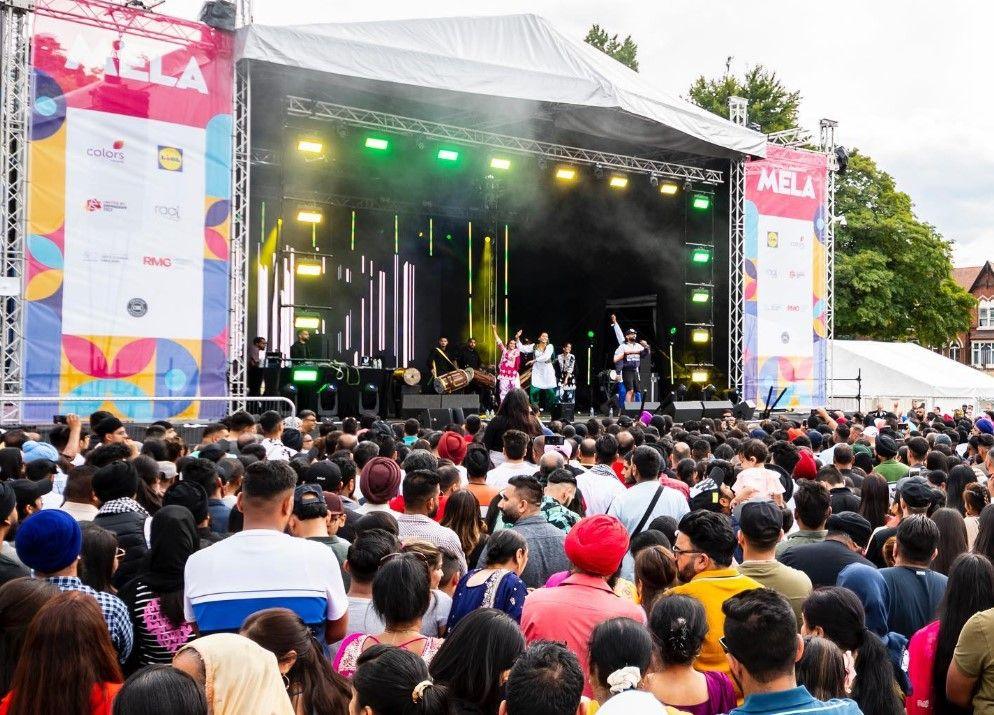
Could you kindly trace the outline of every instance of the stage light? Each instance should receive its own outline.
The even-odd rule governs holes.
[[[510,160],[503,158],[493,157],[490,162],[490,167],[493,169],[502,170],[506,170],[510,169],[511,164]]]
[[[317,382],[319,376],[319,372],[317,368],[308,366],[293,367],[292,374],[292,381],[295,383],[312,383]]]
[[[702,384],[708,382],[708,371],[696,369],[691,372],[691,382],[696,383]]]
[[[441,161],[452,162],[458,161],[459,157],[459,152],[454,150],[448,149],[439,149],[437,155],[437,159]]]
[[[321,262],[316,261],[298,261],[296,268],[296,274],[299,276],[313,277],[322,275],[323,271]]]
[[[679,188],[677,184],[670,182],[665,182],[659,186],[659,190],[662,195],[670,196],[674,195],[678,192]]]
[[[614,175],[609,179],[609,184],[612,188],[621,189],[627,187],[628,183],[628,179],[626,176],[618,175]]]
[[[706,288],[696,288],[692,291],[691,300],[694,303],[702,304],[708,302],[710,298],[710,291]]]
[[[555,178],[562,181],[571,181],[575,180],[577,174],[576,169],[569,167],[561,167],[556,170]]]
[[[322,212],[318,209],[302,209],[298,211],[297,218],[299,222],[315,224],[322,222]]]
[[[321,154],[323,149],[323,144],[319,141],[311,139],[300,139],[297,144],[297,150],[302,153],[311,154]]]
[[[595,336],[595,332],[592,330],[587,330],[587,338],[593,340]]]
[[[315,316],[310,316],[300,315],[295,317],[294,324],[294,328],[298,330],[315,330],[319,328],[320,324],[320,318]]]
[[[710,338],[710,331],[704,328],[697,328],[691,331],[691,341],[696,344],[705,344],[709,342]]]
[[[674,336],[676,335],[678,331],[677,327],[673,326],[671,326],[668,331],[670,336]]]
[[[486,236],[485,239],[485,243],[488,244],[491,242],[491,238],[490,236]]]
[[[705,194],[696,194],[692,200],[692,207],[697,210],[707,210],[711,204],[711,200],[709,196]]]
[[[365,146],[366,148],[378,151],[385,151],[389,149],[389,140],[382,138],[369,136],[365,140]]]
[[[699,248],[694,248],[691,254],[691,259],[694,264],[706,264],[710,262],[711,258],[711,252],[708,248],[698,247]]]
[[[651,187],[655,187],[659,185],[659,179],[656,175],[652,174],[649,181]]]

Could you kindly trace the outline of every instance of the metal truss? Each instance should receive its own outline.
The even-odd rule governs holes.
[[[251,84],[247,63],[236,63],[234,79],[233,109],[232,203],[229,260],[229,328],[228,349],[229,369],[228,373],[229,393],[233,398],[232,410],[244,409],[247,392],[247,376],[246,353],[248,342],[248,251],[249,238],[250,142],[251,131],[250,118]]]
[[[767,140],[771,143],[792,148],[799,148],[812,145],[812,135],[810,131],[798,127],[794,127],[767,135]]]
[[[114,27],[116,31],[174,43],[191,44],[201,44],[207,47],[214,47],[213,39],[204,36],[203,26],[199,23],[159,14],[150,13],[142,9],[102,0],[92,0],[85,4],[72,0],[34,0],[34,11],[40,14],[98,28]]]
[[[574,147],[462,127],[288,95],[287,100],[287,115],[341,123],[392,132],[418,135],[433,139],[446,140],[543,157],[550,160],[598,166],[604,169],[643,174],[715,185],[723,182],[722,171]]]
[[[729,182],[730,193],[729,204],[729,312],[728,387],[743,396],[743,364],[742,360],[744,349],[744,254],[745,232],[745,159],[730,161]],[[733,122],[742,126],[746,125],[748,116],[747,100],[740,97],[729,97],[729,116]]]
[[[426,204],[422,202],[413,202],[390,198],[382,198],[378,199],[333,193],[309,192],[290,192],[283,193],[282,199],[307,205],[325,205],[338,206],[358,210],[374,210],[400,214],[408,213],[429,214],[436,217],[444,216],[449,218],[470,220],[479,216],[482,208],[452,205]],[[513,221],[518,215],[513,212],[504,212],[507,221]]]
[[[17,285],[17,295],[0,298],[0,315],[3,323],[0,329],[0,414],[17,419],[20,413],[20,404],[8,405],[7,398],[21,396],[24,388],[24,280],[27,192],[27,151],[30,111],[30,3],[26,0],[4,0],[0,5],[0,85],[2,92],[0,103],[0,218],[3,230],[0,254],[0,278]]]
[[[826,383],[835,386],[830,377],[832,373],[835,331],[834,327],[835,313],[835,240],[836,178],[839,167],[836,155],[836,131],[838,122],[823,118],[820,122],[820,148],[827,156],[828,161],[827,184],[825,191],[824,233],[825,237],[827,271],[826,280],[826,332],[828,343],[826,373]]]

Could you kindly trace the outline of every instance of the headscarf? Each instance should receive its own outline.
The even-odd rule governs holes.
[[[161,508],[152,519],[150,530],[150,540],[151,546],[144,565],[142,579],[151,590],[157,593],[167,593],[180,590],[184,587],[184,570],[187,558],[199,548],[199,539],[193,514],[187,507],[179,505],[169,505]]]
[[[258,713],[262,715],[294,715],[295,711],[285,688],[275,655],[244,636],[230,633],[220,633],[200,638],[184,646],[179,652],[189,649],[195,650],[202,659],[206,676],[205,689],[211,715],[243,715],[247,713]]]

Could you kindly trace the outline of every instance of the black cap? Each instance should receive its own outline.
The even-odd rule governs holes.
[[[866,547],[872,534],[873,528],[869,521],[857,513],[849,511],[845,511],[837,514],[832,514],[827,521],[826,527],[829,532],[840,532],[846,534],[860,547]]]
[[[15,508],[17,503],[17,496],[10,482],[0,482],[0,520],[6,519]]]
[[[776,504],[770,501],[757,501],[755,502],[747,502],[742,505],[739,523],[741,531],[747,538],[760,542],[768,542],[778,537],[783,527],[783,512]]]
[[[901,484],[898,491],[900,498],[904,500],[907,505],[912,508],[927,508],[933,499],[933,490],[929,484],[924,480],[917,477],[913,477],[908,479]]]
[[[328,511],[322,488],[316,484],[303,484],[297,486],[294,491],[294,498],[293,515],[301,519],[310,519],[323,517],[327,515]]]
[[[696,484],[690,489],[691,497],[689,503],[691,511],[704,510],[719,512],[723,511],[720,501],[721,494],[719,487],[709,476]]]
[[[336,491],[340,487],[343,478],[341,470],[337,464],[329,461],[318,461],[309,466],[303,474],[303,483],[319,485],[325,491]]]
[[[53,482],[49,479],[44,479],[39,481],[35,481],[27,479],[16,479],[7,482],[12,488],[16,498],[16,505],[24,505],[33,504],[35,500],[51,492],[53,488]]]
[[[894,439],[887,435],[883,434],[879,434],[876,438],[875,443],[875,447],[877,454],[885,458],[891,458],[897,455],[899,450],[897,444]]]

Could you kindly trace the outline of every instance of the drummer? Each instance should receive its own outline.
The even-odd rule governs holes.
[[[448,342],[448,338],[444,336],[440,336],[436,345],[432,350],[427,361],[427,373],[425,376],[425,384],[430,386],[434,379],[448,372],[458,369],[453,359],[450,358],[447,352]]]
[[[468,368],[478,371],[482,368],[482,359],[477,348],[477,342],[475,338],[470,337],[460,352],[458,361],[461,368]],[[464,389],[467,394],[478,394],[480,398],[480,405],[483,410],[488,411],[493,410],[493,397],[492,390],[487,386],[475,381]]]

